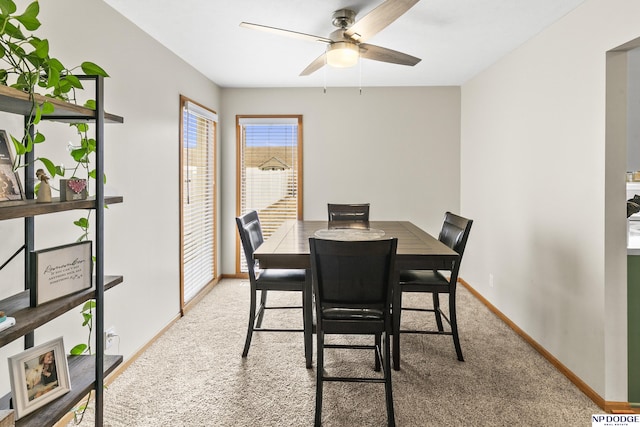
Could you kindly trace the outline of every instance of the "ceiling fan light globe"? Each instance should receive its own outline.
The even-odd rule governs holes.
[[[339,68],[345,68],[354,66],[357,64],[359,56],[359,49],[356,44],[347,42],[336,42],[327,46],[326,57],[328,65]]]

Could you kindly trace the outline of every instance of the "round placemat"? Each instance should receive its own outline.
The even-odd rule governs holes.
[[[336,229],[322,229],[315,231],[314,236],[322,239],[347,241],[370,240],[381,239],[385,234],[384,230],[374,229],[341,228]]]

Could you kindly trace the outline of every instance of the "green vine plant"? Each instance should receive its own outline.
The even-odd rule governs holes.
[[[31,109],[26,118],[23,134],[20,138],[10,135],[16,153],[13,169],[17,170],[27,166],[25,155],[33,151],[35,145],[45,142],[45,136],[36,128],[44,115],[54,113],[55,107],[53,103],[46,101],[39,103],[36,99],[36,89],[41,90],[44,97],[77,103],[76,91],[84,89],[80,79],[72,73],[79,68],[84,74],[108,77],[107,73],[99,66],[92,62],[83,62],[79,67],[67,68],[57,58],[50,56],[49,41],[27,33],[35,31],[42,26],[38,18],[40,10],[38,0],[29,4],[24,11],[18,13],[14,0],[0,0],[0,59],[5,66],[0,72],[0,85],[8,86],[29,94]],[[72,123],[79,138],[79,144],[71,147],[70,154],[75,162],[75,167],[71,169],[71,178],[79,178],[78,174],[83,171],[87,180],[96,178],[96,170],[92,169],[90,159],[96,148],[96,141],[88,136],[89,126],[85,123]],[[83,323],[89,330],[88,344],[81,344],[72,348],[72,354],[91,353],[91,336],[93,325],[93,310],[96,301],[88,301],[82,309]],[[50,158],[38,157],[33,160],[42,164],[52,179],[56,176],[64,177],[67,171],[62,165],[56,165]],[[83,231],[78,241],[87,240],[89,236],[90,215],[86,215],[73,222]],[[95,110],[95,100],[89,100],[83,106]]]
[[[49,43],[47,39],[41,39],[32,34],[25,35],[22,30],[35,31],[42,25],[37,18],[40,10],[38,1],[34,1],[20,14],[15,13],[17,9],[13,0],[0,0],[0,57],[7,66],[0,70],[0,84],[12,87],[29,94],[33,106],[27,118],[23,135],[20,139],[10,136],[17,154],[13,169],[24,167],[24,154],[32,151],[35,144],[45,142],[45,136],[37,130],[32,135],[30,130],[40,123],[42,115],[54,113],[55,107],[50,101],[38,104],[35,98],[36,86],[44,90],[45,96],[69,102],[76,102],[75,91],[83,88],[81,81],[72,71],[80,67],[85,74],[108,77],[107,73],[99,66],[91,62],[83,62],[79,67],[67,68],[58,59],[49,56]],[[51,176],[64,175],[64,169],[48,159],[40,157],[36,160],[41,161]],[[95,101],[91,101],[84,106],[95,108]]]
[[[96,140],[88,136],[89,126],[87,123],[73,123],[69,126],[75,127],[81,143],[77,146],[71,146],[70,154],[76,163],[72,171],[72,178],[78,178],[81,171],[85,179],[89,182],[90,179],[97,179],[97,170],[91,168],[91,156],[95,153],[97,144]],[[73,223],[83,231],[77,241],[89,240],[89,235],[91,210],[88,210],[86,217],[81,217]],[[95,110],[95,100],[90,100],[84,105]],[[103,175],[102,180],[106,185],[106,175]]]
[[[22,30],[35,31],[41,26],[38,16],[40,10],[38,1],[31,2],[22,13],[16,13],[17,8],[14,0],[0,0],[0,58],[7,66],[0,70],[0,84],[12,87],[27,93],[33,105],[25,123],[25,128],[21,138],[11,137],[16,154],[13,170],[25,167],[25,154],[31,152],[35,145],[46,141],[45,136],[35,128],[40,122],[43,115],[53,113],[55,109],[53,104],[46,101],[40,104],[35,100],[36,86],[45,91],[44,96],[58,99],[68,102],[76,102],[76,90],[84,89],[80,79],[72,73],[75,69],[80,68],[84,74],[108,77],[107,73],[99,66],[91,62],[83,62],[79,67],[67,68],[56,58],[49,56],[49,40],[39,38],[32,34],[25,34]],[[77,178],[76,173],[79,168],[86,170],[86,179],[96,178],[96,170],[90,170],[90,155],[95,152],[96,140],[87,136],[88,123],[73,123],[81,142],[71,150],[71,156],[76,162],[71,178]],[[42,163],[51,178],[65,176],[65,168],[44,157],[39,157],[34,160]],[[73,222],[83,231],[78,241],[89,239],[89,217],[85,216]],[[95,100],[89,100],[83,105],[88,108],[95,109]]]
[[[81,355],[85,353],[92,354],[91,347],[91,341],[93,326],[93,314],[96,307],[95,300],[88,300],[83,306],[81,312],[83,319],[82,327],[88,327],[88,334],[87,343],[76,344],[70,351],[70,355]],[[73,409],[74,420],[74,424],[78,425],[78,424],[82,423],[85,413],[89,408],[91,393],[89,393],[85,401],[77,407]]]
[[[71,349],[70,352],[71,355],[80,355],[84,353],[88,353],[91,354],[91,339],[93,327],[93,312],[96,306],[95,300],[89,300],[84,304],[82,308],[81,313],[83,320],[82,326],[88,328],[88,338],[87,343],[78,344]]]

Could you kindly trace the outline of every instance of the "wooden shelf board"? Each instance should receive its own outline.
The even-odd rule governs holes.
[[[80,209],[95,209],[96,205],[95,197],[90,197],[84,200],[62,201],[58,198],[52,198],[52,202],[48,203],[38,203],[34,200],[4,201],[0,203],[0,220],[28,217],[44,214]],[[108,206],[109,204],[123,203],[123,196],[105,196],[105,202]]]
[[[67,356],[69,368],[71,385],[71,390],[64,395],[46,405],[16,421],[15,426],[20,427],[28,426],[41,427],[53,426],[59,420],[76,406],[78,402],[82,399],[94,388],[95,382],[95,356],[84,355],[80,356]],[[104,355],[104,373],[105,377],[113,371],[123,360],[123,356],[119,355]],[[9,394],[0,399],[0,409],[9,409],[11,394]]]
[[[95,285],[94,287],[48,302],[37,307],[30,307],[30,291],[27,290],[0,301],[0,310],[5,311],[6,315],[16,319],[16,324],[3,331],[0,332],[0,347],[5,345],[25,335],[40,326],[78,306],[88,300],[95,298]],[[105,291],[123,282],[123,276],[105,276],[104,281],[104,287]]]
[[[55,108],[54,114],[48,115],[43,115],[42,119],[67,122],[90,120],[95,120],[96,116],[95,110],[56,99],[36,94],[35,99],[40,104],[47,101],[53,104]],[[26,116],[30,113],[32,104],[29,98],[29,94],[7,86],[0,85],[0,110],[3,111]],[[105,122],[114,123],[123,123],[124,119],[119,116],[104,112]]]

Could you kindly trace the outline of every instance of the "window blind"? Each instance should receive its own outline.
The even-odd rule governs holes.
[[[299,180],[300,174],[299,155],[299,122],[301,117],[245,117],[238,119],[240,154],[240,215],[252,210],[258,211],[265,238],[269,237],[285,220],[297,218],[299,209]],[[240,250],[240,272],[246,272],[246,264],[243,254]]]
[[[182,286],[184,303],[188,302],[215,278],[215,168],[215,138],[217,115],[213,112],[186,100],[183,104],[182,115],[183,126],[182,145],[182,200],[183,282]]]

